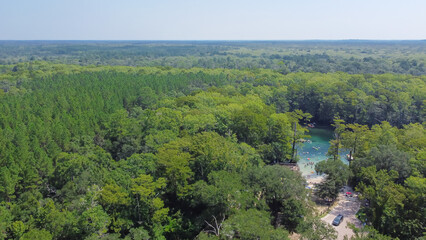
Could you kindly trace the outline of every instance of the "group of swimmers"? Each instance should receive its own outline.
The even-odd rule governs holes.
[[[309,163],[305,163],[304,166],[306,167],[307,166],[311,166],[311,168],[316,164],[313,162],[307,162]]]

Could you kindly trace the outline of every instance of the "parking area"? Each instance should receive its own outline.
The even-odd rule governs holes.
[[[361,222],[357,219],[355,215],[360,207],[360,202],[356,195],[349,197],[345,196],[345,192],[354,192],[350,187],[345,187],[344,191],[339,194],[338,200],[338,204],[333,208],[329,214],[322,218],[322,220],[331,225],[331,224],[334,219],[338,214],[342,214],[344,217],[343,222],[338,226],[333,226],[338,233],[338,240],[343,240],[346,234],[349,238],[353,235],[353,231],[346,226],[348,222],[355,224],[356,227],[361,227]]]

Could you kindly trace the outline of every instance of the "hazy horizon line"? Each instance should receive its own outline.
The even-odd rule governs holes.
[[[237,41],[241,42],[242,41],[250,42],[273,41],[426,41],[426,38],[422,39],[366,39],[362,38],[358,39],[354,38],[350,38],[346,39],[255,39],[251,40],[243,39],[185,39],[187,40],[179,39],[0,39],[0,41],[181,41],[179,42],[186,41],[217,41],[230,42]]]

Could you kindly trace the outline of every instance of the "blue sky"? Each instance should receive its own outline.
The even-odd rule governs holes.
[[[0,0],[0,40],[293,40],[316,39],[426,39],[426,0],[257,0],[140,0]]]

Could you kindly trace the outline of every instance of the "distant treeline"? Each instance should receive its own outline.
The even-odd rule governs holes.
[[[151,66],[166,66],[178,68],[191,68],[195,67],[212,68],[244,69],[263,68],[272,69],[285,74],[292,72],[319,72],[324,73],[341,71],[352,74],[368,73],[372,74],[393,73],[417,75],[426,75],[426,41],[252,41],[111,41],[0,41],[0,64],[14,64],[24,61],[42,60],[68,64],[91,65]]]

